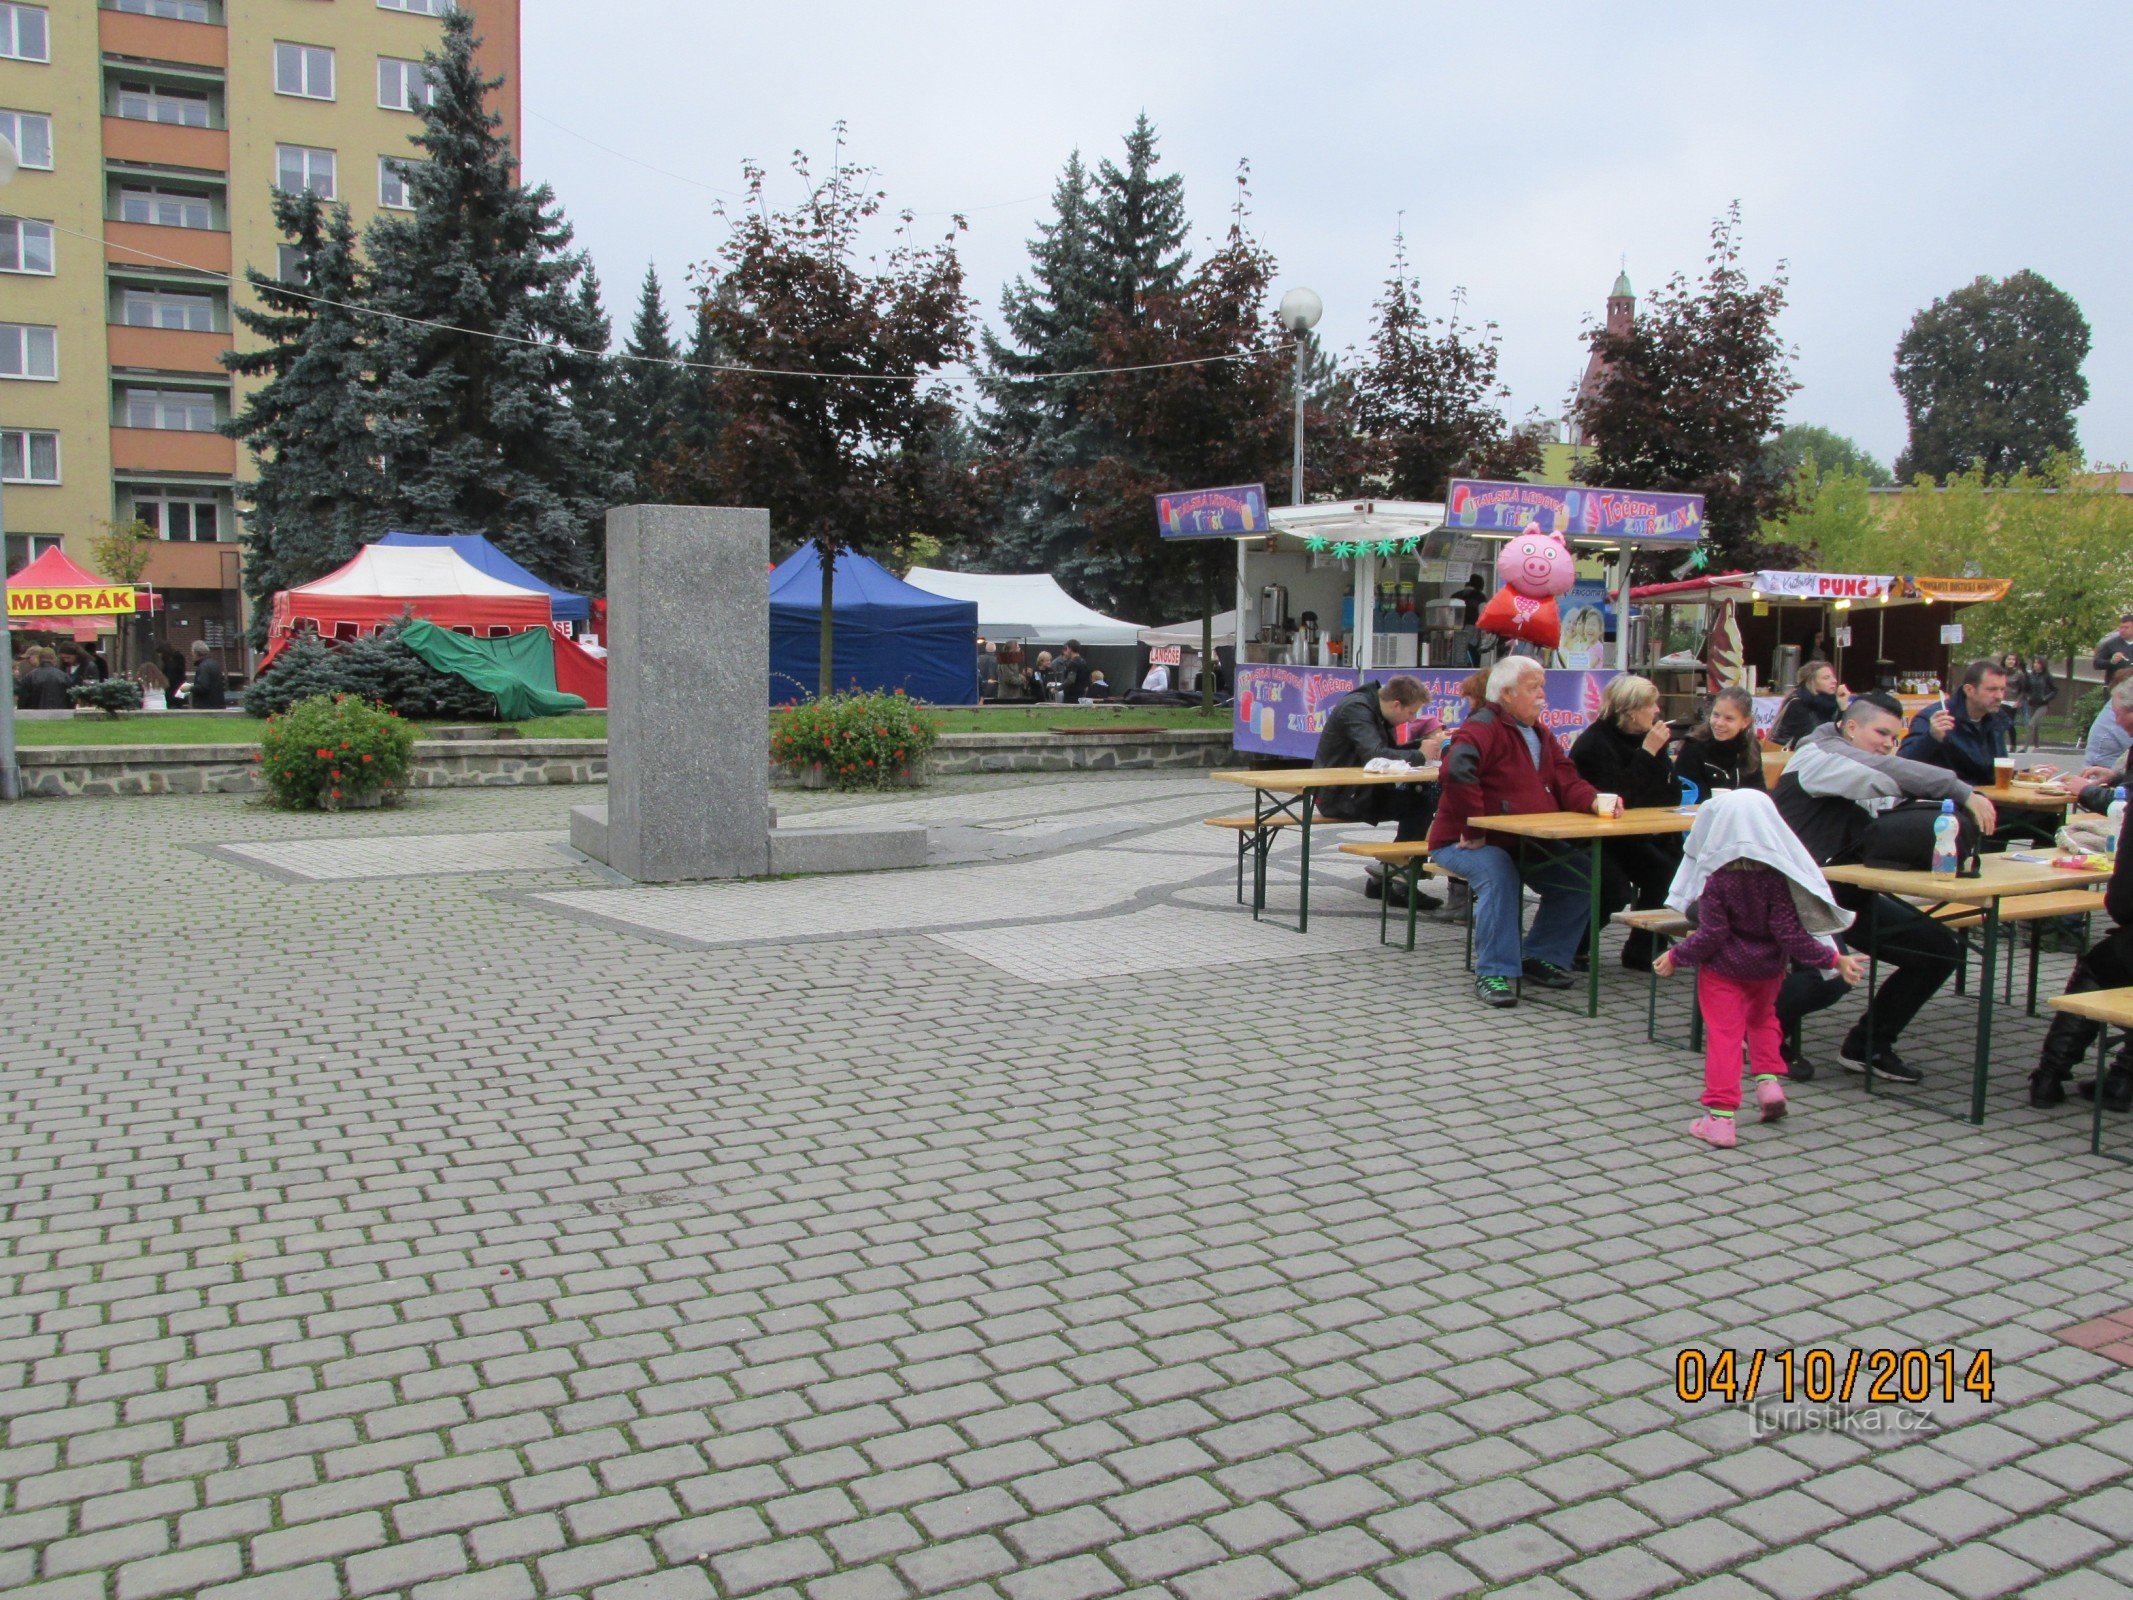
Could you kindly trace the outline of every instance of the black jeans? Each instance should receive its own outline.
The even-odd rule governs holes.
[[[1680,862],[1683,842],[1676,835],[1645,838],[1623,838],[1606,841],[1601,850],[1601,896],[1603,917],[1625,909],[1651,910],[1662,907]],[[1625,964],[1646,967],[1656,952],[1653,936],[1641,930],[1632,930],[1625,940],[1622,957]],[[1581,940],[1580,952],[1584,954],[1586,941]]]
[[[1319,813],[1333,819],[1378,824],[1388,821],[1396,822],[1395,842],[1419,842],[1426,839],[1438,805],[1439,787],[1436,783],[1377,785],[1347,791],[1353,800],[1336,811],[1319,804]]]
[[[1903,1030],[1960,966],[1962,947],[1957,936],[1902,900],[1838,885],[1834,894],[1839,905],[1855,913],[1855,924],[1842,936],[1847,948],[1876,957],[1881,964],[1894,970],[1880,977],[1871,1011],[1875,1049],[1892,1048]],[[1800,1018],[1833,1004],[1849,989],[1841,981],[1825,979],[1818,970],[1803,969],[1790,975],[1781,989],[1777,1007],[1780,1023],[1790,1033],[1796,1031]],[[1846,1044],[1864,1046],[1867,1029],[1864,1017],[1850,1031]]]

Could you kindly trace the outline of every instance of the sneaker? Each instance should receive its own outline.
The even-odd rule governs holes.
[[[1797,1038],[1787,1035],[1781,1041],[1781,1055],[1786,1064],[1789,1078],[1796,1082],[1809,1082],[1815,1078],[1815,1067],[1811,1060],[1805,1056],[1803,1046]]]
[[[1876,1052],[1873,1062],[1873,1070],[1876,1077],[1903,1084],[1919,1084],[1922,1080],[1922,1073],[1907,1063],[1891,1049],[1885,1047]],[[1847,1040],[1840,1049],[1839,1062],[1847,1071],[1864,1074],[1868,1068],[1864,1051],[1855,1042]]]
[[[1755,1097],[1760,1110],[1760,1121],[1771,1122],[1784,1119],[1789,1111],[1783,1084],[1773,1079],[1755,1084]]]
[[[1539,958],[1527,957],[1523,962],[1523,974],[1525,979],[1539,987],[1554,990],[1566,990],[1576,987],[1576,979],[1570,971]]]
[[[1738,1144],[1734,1119],[1730,1117],[1719,1117],[1707,1114],[1692,1123],[1690,1131],[1692,1135],[1717,1148],[1733,1148]]]
[[[1507,1009],[1517,1005],[1517,997],[1510,979],[1498,976],[1478,976],[1475,980],[1475,992],[1484,1004],[1497,1009]]]

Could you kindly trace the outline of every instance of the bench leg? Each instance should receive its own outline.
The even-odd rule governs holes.
[[[1409,861],[1407,877],[1407,906],[1406,951],[1411,954],[1414,949],[1416,937],[1419,889],[1422,874],[1423,858],[1417,857]]]

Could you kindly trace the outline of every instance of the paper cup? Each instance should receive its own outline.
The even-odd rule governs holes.
[[[1603,793],[1596,796],[1600,814],[1610,818],[1619,818],[1625,810],[1623,799],[1617,795]]]

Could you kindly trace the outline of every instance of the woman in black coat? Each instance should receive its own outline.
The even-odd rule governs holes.
[[[1625,673],[1608,683],[1598,717],[1573,743],[1569,757],[1581,776],[1602,793],[1619,795],[1627,808],[1669,807],[1679,802],[1667,749],[1672,732],[1659,716],[1659,691],[1649,679]],[[1603,908],[1610,913],[1631,906],[1646,910],[1660,908],[1680,860],[1681,840],[1676,836],[1610,839],[1601,850]],[[1652,936],[1633,929],[1623,947],[1622,964],[1636,970],[1648,970],[1654,953]]]
[[[1794,688],[1781,705],[1772,733],[1772,742],[1786,748],[1794,748],[1817,727],[1836,721],[1840,710],[1836,694],[1838,685],[1834,667],[1826,662],[1813,662],[1802,667]]]
[[[1705,720],[1684,738],[1674,762],[1675,785],[1694,784],[1696,800],[1706,799],[1718,791],[1745,789],[1768,790],[1763,775],[1762,750],[1753,728],[1753,700],[1746,690],[1731,686],[1717,691]]]

